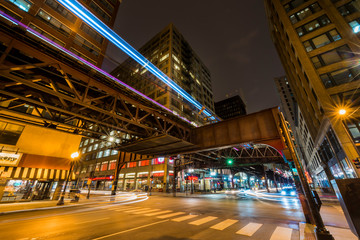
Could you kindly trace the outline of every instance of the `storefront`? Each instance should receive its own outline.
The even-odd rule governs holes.
[[[58,197],[60,192],[61,187],[68,173],[68,170],[59,169],[39,168],[47,165],[43,161],[43,156],[24,154],[19,154],[15,152],[0,152],[0,201],[3,202],[24,201],[37,200],[52,199]],[[71,177],[74,179],[74,175]]]

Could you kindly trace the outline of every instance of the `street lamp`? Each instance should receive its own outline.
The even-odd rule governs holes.
[[[64,205],[64,201],[65,193],[68,181],[70,176],[71,176],[71,172],[73,168],[75,160],[75,159],[79,157],[79,153],[77,152],[75,152],[71,154],[72,161],[71,159],[70,167],[68,175],[66,179],[64,188],[60,198],[57,204],[58,205]]]
[[[347,111],[345,110],[347,109],[343,109],[343,108],[339,110],[339,114],[341,115],[345,115]]]

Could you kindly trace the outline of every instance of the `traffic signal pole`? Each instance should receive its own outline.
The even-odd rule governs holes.
[[[316,225],[315,232],[317,240],[334,240],[333,236],[330,233],[326,228],[324,224],[318,208],[317,208],[315,200],[312,194],[304,173],[301,163],[295,150],[294,144],[290,137],[289,130],[285,122],[285,120],[282,114],[280,114],[281,126],[284,131],[284,136],[290,151],[290,153],[293,159],[295,167],[297,171],[300,181],[302,189],[305,194],[306,200],[310,209],[310,213]]]

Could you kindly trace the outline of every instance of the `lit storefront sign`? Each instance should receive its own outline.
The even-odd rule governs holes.
[[[11,153],[7,152],[0,152],[0,166],[17,166],[22,154]]]

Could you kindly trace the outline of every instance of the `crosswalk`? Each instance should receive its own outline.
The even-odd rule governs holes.
[[[170,210],[166,210],[147,208],[127,206],[118,208],[114,211],[130,214],[143,215],[143,216],[154,217],[161,219],[168,219],[173,222],[183,222],[195,226],[199,226],[203,225],[208,224],[210,229],[218,231],[222,231],[231,227],[231,229],[235,229],[235,225],[239,229],[234,234],[250,237],[257,233],[265,224],[255,222],[251,222],[245,223],[236,219],[220,219],[216,216],[190,215],[184,212],[175,212]],[[293,230],[294,229],[290,228],[281,226],[277,226],[268,240],[292,240]]]

